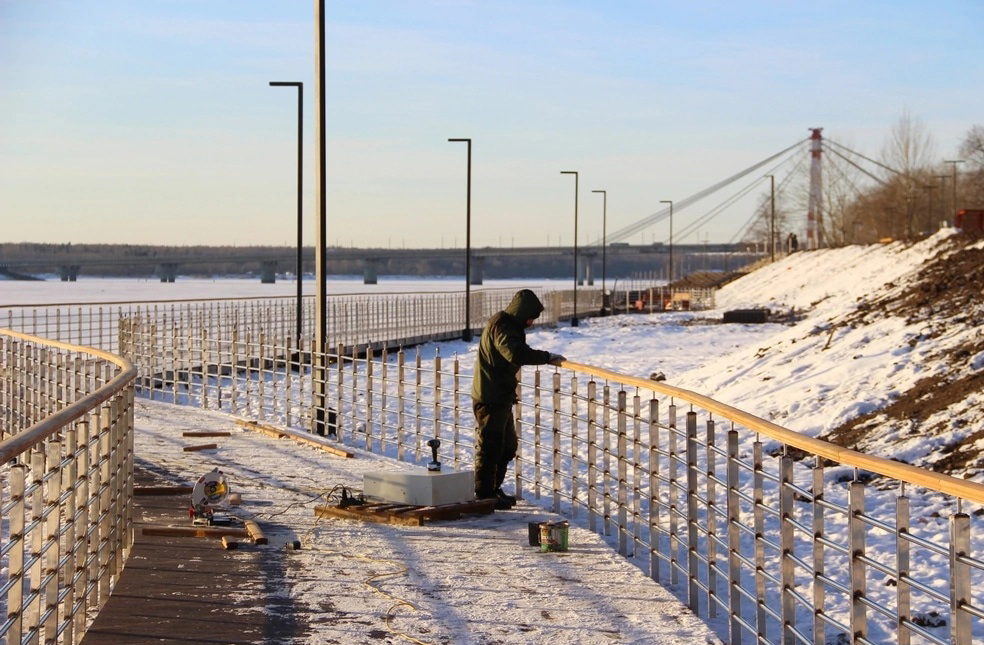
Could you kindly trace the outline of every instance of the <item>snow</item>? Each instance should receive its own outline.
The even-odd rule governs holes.
[[[542,553],[527,544],[527,522],[559,519],[530,500],[493,515],[410,528],[336,520],[315,520],[313,510],[339,484],[358,489],[365,471],[418,467],[352,448],[357,458],[342,459],[286,439],[277,440],[236,427],[229,415],[139,399],[136,417],[136,453],[139,460],[165,468],[183,481],[192,481],[217,465],[244,499],[237,513],[256,516],[276,549],[296,539],[303,549],[291,553],[290,576],[278,593],[290,597],[299,614],[312,621],[306,643],[356,642],[345,626],[316,620],[325,611],[319,600],[330,596],[335,611],[371,622],[363,630],[387,630],[382,642],[406,642],[395,634],[403,631],[423,643],[643,643],[718,642],[710,627],[687,611],[676,597],[682,590],[658,586],[633,564],[618,556],[605,540],[575,523],[570,530],[570,552]],[[929,339],[919,324],[889,317],[858,325],[837,325],[866,301],[901,287],[952,232],[946,230],[918,244],[856,247],[797,253],[729,284],[717,293],[717,310],[583,319],[580,326],[532,330],[527,338],[532,346],[562,354],[574,361],[641,377],[663,371],[668,383],[706,395],[809,436],[817,436],[847,420],[883,407],[925,376],[946,369],[935,357],[979,331],[963,328]],[[866,447],[866,451],[918,463],[937,446],[984,429],[983,397],[978,392],[949,412],[965,420],[944,437],[901,436],[891,428]],[[795,313],[795,322],[754,325],[715,325],[724,310],[752,307]],[[945,529],[946,501],[929,496],[912,502],[922,536]],[[216,451],[184,453],[181,430],[232,430]],[[422,347],[424,357],[459,355],[464,377],[470,374],[476,342],[454,341]],[[984,352],[970,357],[965,369],[981,370]],[[932,559],[913,563],[913,571],[932,569]],[[234,594],[249,595],[271,590],[240,588]],[[275,286],[289,296],[295,285],[282,282]],[[181,282],[164,286],[174,298],[177,293]],[[114,300],[130,297],[111,286]],[[531,286],[517,280],[501,287]],[[194,297],[207,297],[203,286]],[[10,298],[5,282],[2,300]]]

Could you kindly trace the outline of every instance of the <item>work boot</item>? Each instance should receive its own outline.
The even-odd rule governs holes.
[[[491,495],[485,494],[480,494],[476,495],[477,499],[482,500],[494,500],[495,504],[494,506],[495,510],[509,510],[513,505],[507,500],[495,493]]]
[[[502,490],[502,488],[496,489],[496,495],[500,500],[504,500],[509,506],[509,508],[513,507],[517,503],[517,499],[515,496],[509,495]]]

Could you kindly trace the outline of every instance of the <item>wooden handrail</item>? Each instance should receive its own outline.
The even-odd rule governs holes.
[[[86,413],[113,397],[135,379],[137,370],[129,360],[98,349],[70,344],[38,337],[6,329],[0,329],[0,334],[45,346],[83,353],[111,362],[120,368],[120,372],[108,382],[94,392],[88,393],[78,400],[61,409],[12,437],[0,442],[0,463],[5,463],[34,445],[50,436],[72,421],[80,418]]]
[[[604,369],[570,361],[563,361],[562,367],[599,378],[656,392],[681,399],[763,435],[815,455],[914,485],[924,487],[984,505],[984,485],[880,457],[868,455],[818,439],[808,437],[703,395],[664,383],[625,375]]]

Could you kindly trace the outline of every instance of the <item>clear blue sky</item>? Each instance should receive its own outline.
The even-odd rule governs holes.
[[[977,1],[736,1],[422,0],[341,2],[327,1],[328,241],[348,246],[464,246],[466,145],[447,142],[448,137],[473,138],[472,245],[570,245],[573,240],[573,180],[560,170],[580,171],[579,230],[582,245],[601,236],[602,198],[590,190],[607,189],[609,233],[662,210],[661,200],[680,200],[824,128],[824,135],[874,157],[905,109],[932,133],[940,159],[952,159],[967,129],[984,121],[984,3]],[[3,241],[293,245],[296,236],[296,91],[267,86],[273,80],[305,82],[305,244],[314,241],[314,2],[287,0],[0,0],[0,216]],[[748,204],[720,216],[698,234],[713,241],[728,241],[750,216]],[[677,231],[718,202],[676,213]],[[634,243],[666,239],[663,223],[627,240]]]

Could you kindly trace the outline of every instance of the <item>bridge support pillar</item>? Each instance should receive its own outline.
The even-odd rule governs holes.
[[[471,285],[483,285],[483,274],[485,257],[479,256],[473,256],[471,259],[470,273],[469,280]]]
[[[158,274],[162,283],[171,283],[175,282],[178,264],[173,262],[163,262],[158,267]]]
[[[263,260],[261,266],[261,283],[266,284],[273,284],[276,282],[277,260]]]
[[[369,285],[374,285],[378,283],[378,272],[379,258],[368,258],[364,260],[363,274],[364,284]]]
[[[60,265],[60,273],[61,281],[69,281],[73,282],[77,281],[77,277],[80,269],[80,265]]]

